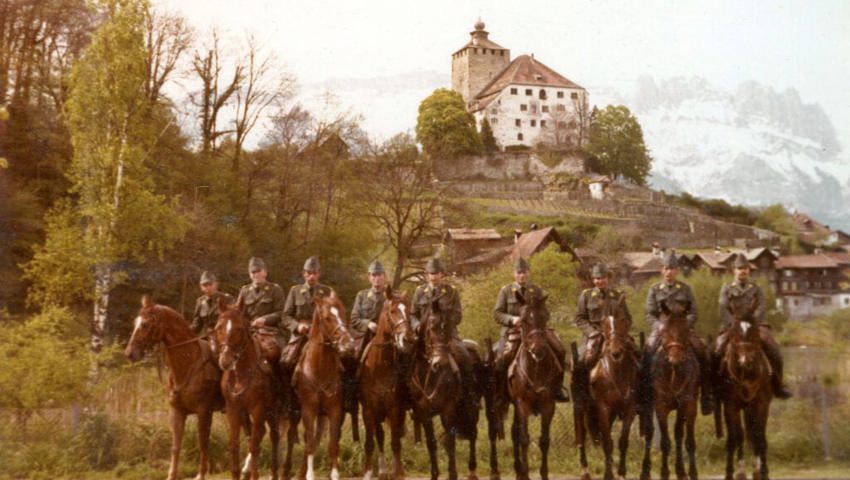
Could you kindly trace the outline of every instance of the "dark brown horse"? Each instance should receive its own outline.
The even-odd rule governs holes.
[[[258,479],[258,462],[261,442],[267,425],[272,446],[271,457],[271,479],[278,479],[278,456],[281,428],[285,428],[288,417],[284,413],[285,399],[276,393],[280,392],[279,379],[262,355],[259,343],[251,334],[249,322],[242,314],[242,305],[229,306],[220,298],[219,303],[219,318],[214,330],[219,351],[219,364],[224,372],[221,382],[221,388],[225,401],[225,409],[228,422],[231,475],[234,480],[240,479],[239,438],[242,427],[249,434],[248,453],[245,463],[246,476],[252,480]],[[291,452],[291,441],[286,459],[288,465]],[[288,466],[284,470],[287,477],[289,470]]]
[[[574,415],[576,442],[579,447],[582,470],[582,480],[590,480],[586,455],[586,435],[588,430],[596,443],[601,443],[605,457],[604,480],[613,480],[613,455],[614,445],[611,431],[615,420],[620,419],[622,426],[618,442],[620,457],[617,471],[619,478],[626,478],[626,461],[631,425],[636,414],[640,359],[638,349],[629,334],[629,323],[626,315],[625,298],[623,294],[618,300],[608,299],[603,307],[601,321],[603,341],[599,360],[589,374],[589,384],[590,402],[583,408],[575,406]]]
[[[401,439],[404,429],[406,394],[406,380],[403,367],[404,358],[412,349],[415,338],[408,315],[409,307],[406,294],[397,294],[387,287],[382,310],[378,320],[375,335],[369,343],[360,365],[358,387],[365,432],[365,467],[364,480],[370,480],[374,474],[373,457],[375,439],[377,438],[379,453],[379,462],[378,477],[382,480],[387,478],[384,465],[384,432],[382,424],[385,420],[389,423],[394,462],[392,479],[399,480],[404,478],[404,472],[401,456]]]
[[[668,428],[668,416],[673,409],[677,412],[674,426],[676,454],[675,461],[676,477],[681,480],[686,478],[682,448],[684,438],[684,445],[687,451],[689,464],[686,476],[691,480],[697,480],[694,431],[697,412],[698,391],[700,383],[700,372],[697,358],[690,346],[690,334],[684,306],[671,299],[662,302],[660,320],[662,324],[658,342],[661,347],[651,358],[651,371],[655,414],[661,434],[661,479],[666,480],[670,477],[668,462],[671,446]],[[650,478],[651,461],[650,452],[653,433],[650,420],[643,422],[647,427],[645,433],[645,447],[641,478],[646,479]],[[651,416],[653,410],[647,409],[646,414]]]
[[[462,383],[461,368],[452,354],[453,328],[439,309],[439,305],[435,302],[424,313],[414,351],[413,370],[408,381],[408,386],[412,401],[414,418],[423,426],[430,460],[431,480],[437,480],[439,473],[436,447],[436,437],[432,417],[439,414],[445,434],[444,444],[448,458],[448,480],[457,480],[456,453],[456,439],[458,435],[469,440],[469,479],[476,479],[477,461],[475,447],[477,432],[478,408],[471,411],[465,411],[462,405],[474,403],[463,398],[464,387]],[[470,391],[478,391],[477,384]]]
[[[142,306],[134,322],[134,329],[124,354],[131,362],[139,361],[151,348],[160,343],[164,344],[169,369],[168,384],[172,436],[171,457],[168,480],[177,479],[181,445],[187,416],[193,414],[198,415],[198,441],[200,453],[197,479],[205,479],[209,466],[208,448],[213,412],[222,408],[224,403],[220,388],[221,372],[215,362],[208,343],[194,336],[188,324],[180,314],[167,306],[155,305],[149,296],[142,297]]]
[[[726,350],[721,355],[717,388],[719,403],[715,416],[718,437],[722,437],[722,428],[719,417],[722,413],[728,432],[726,474],[726,480],[747,478],[742,464],[736,473],[733,464],[736,453],[739,464],[743,457],[744,430],[741,417],[743,416],[746,434],[755,454],[754,480],[768,480],[766,428],[770,404],[773,397],[770,366],[761,346],[758,323],[753,319],[754,304],[747,305],[745,300],[741,297],[730,299],[729,308],[733,320],[727,334]]]
[[[354,341],[347,326],[346,311],[333,290],[329,296],[314,298],[315,308],[308,339],[293,377],[293,382],[300,404],[305,443],[301,474],[308,480],[315,480],[314,457],[323,427],[320,419],[325,418],[329,426],[329,436],[328,455],[330,456],[331,480],[339,480],[338,461],[340,433],[343,420],[343,377],[341,357],[354,355]]]

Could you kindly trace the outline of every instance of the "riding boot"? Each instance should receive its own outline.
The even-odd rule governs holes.
[[[775,342],[768,341],[762,343],[763,350],[770,364],[772,371],[772,376],[771,381],[775,397],[779,399],[789,399],[793,394],[788,390],[784,384],[783,374],[784,370],[783,360],[780,353],[778,346]]]
[[[550,387],[551,393],[556,402],[570,402],[570,397],[563,383],[566,367],[566,362],[565,355],[560,355],[558,359],[561,368],[559,373],[555,377],[551,386]]]

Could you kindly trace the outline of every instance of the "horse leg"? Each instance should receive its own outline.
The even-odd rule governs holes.
[[[675,453],[675,469],[677,480],[685,480],[686,475],[684,465],[683,446],[685,419],[684,405],[680,405],[676,412],[674,427]]]
[[[401,454],[401,440],[404,434],[404,410],[399,406],[394,406],[389,417],[391,440],[391,447],[393,455],[393,480],[403,480],[405,475]]]
[[[654,409],[647,407],[646,411],[642,412],[641,415],[645,415],[649,418],[645,418],[641,421],[644,422],[644,453],[641,470],[640,480],[651,480],[651,451],[654,434],[654,423],[653,421]]]
[[[290,480],[292,471],[292,455],[294,446],[298,441],[298,427],[299,419],[296,414],[292,412],[288,412],[287,427],[286,453],[284,458],[283,469],[283,480]]]
[[[314,461],[314,456],[316,449],[316,432],[315,432],[317,420],[316,413],[312,407],[307,405],[306,402],[302,406],[301,415],[302,413],[302,423],[304,430],[304,451],[302,460],[301,477],[307,480],[315,480]]]
[[[668,416],[669,412],[664,409],[657,411],[657,415],[658,425],[661,437],[660,444],[662,456],[661,461],[661,480],[669,480],[670,472],[668,463],[671,444],[668,428]]]
[[[732,405],[726,404],[723,409],[724,418],[727,431],[727,439],[726,446],[727,456],[725,480],[733,480],[737,476],[735,470],[735,455],[738,450],[738,445],[741,440],[741,436],[740,413]]]
[[[760,478],[755,480],[769,480],[769,473],[767,461],[767,452],[768,444],[766,434],[766,427],[768,419],[769,409],[769,400],[756,407],[757,412],[754,416],[755,418],[754,422],[755,440],[754,445],[756,460],[756,467],[755,471],[759,473]]]
[[[241,413],[237,411],[236,407],[231,405],[227,407],[226,415],[227,415],[229,437],[228,442],[230,457],[230,467],[232,480],[239,480],[240,476],[240,470],[239,441],[240,433],[243,423]]]
[[[686,421],[685,442],[689,462],[688,473],[689,480],[698,480],[698,476],[695,456],[696,454],[695,429],[695,425],[697,413],[697,405],[695,401],[692,404],[688,405]]]
[[[341,429],[345,413],[340,405],[330,411],[328,416],[329,434],[328,453],[330,458],[331,467],[330,480],[339,480],[339,457]]]
[[[501,420],[499,412],[496,411],[495,400],[491,399],[488,399],[487,411],[486,413],[488,424],[488,436],[490,447],[490,480],[500,480],[500,475],[498,461],[497,440],[498,442],[498,424]]]
[[[456,449],[456,438],[457,438],[455,422],[449,421],[449,419],[441,415],[441,422],[444,430],[445,438],[445,442],[444,446],[448,459],[448,464],[447,468],[448,472],[448,480],[457,480]]]
[[[169,469],[168,480],[176,480],[178,475],[178,467],[183,435],[185,427],[186,416],[183,412],[172,406],[170,414],[170,424],[172,432],[171,461]]]
[[[597,426],[602,443],[605,464],[604,469],[604,480],[613,480],[613,442],[611,430],[612,428],[612,413],[609,405],[600,405],[598,409],[597,420]]]
[[[364,428],[365,439],[364,444],[364,452],[365,456],[364,461],[364,471],[363,480],[371,480],[374,472],[373,462],[374,444],[374,420],[372,410],[372,408],[364,406],[362,413]]]
[[[579,450],[580,461],[581,469],[582,469],[581,480],[591,480],[588,467],[585,442],[587,433],[586,431],[585,418],[585,414],[583,409],[578,407],[576,403],[574,403],[573,412],[574,422],[575,440]],[[573,394],[573,399],[576,399],[575,394]]]
[[[250,480],[256,480],[259,478],[258,465],[261,443],[265,433],[265,406],[261,404],[253,413],[252,418],[252,426],[249,446],[250,462]]]
[[[625,480],[626,476],[626,459],[629,443],[629,437],[632,423],[634,419],[634,412],[633,407],[629,407],[630,410],[622,417],[622,424],[621,433],[618,442],[619,453],[620,453],[617,473],[619,480]]]
[[[375,433],[378,450],[378,475],[380,480],[386,480],[387,473],[386,470],[384,454],[384,447],[385,433],[383,427],[382,422],[376,422],[375,429]]]
[[[437,460],[437,446],[433,423],[432,419],[429,417],[427,418],[420,418],[420,423],[423,427],[426,438],[426,445],[428,450],[431,472],[431,480],[438,480],[439,472]]]
[[[540,472],[541,480],[548,480],[548,454],[550,446],[550,440],[551,424],[554,414],[555,405],[553,401],[545,405],[541,412],[541,435],[539,441],[539,446],[541,453],[541,461]]]
[[[280,427],[280,421],[276,413],[275,415],[271,415],[268,420],[269,436],[271,444],[270,461],[270,480],[278,480],[279,470],[279,458],[280,436],[281,432]]]
[[[516,476],[517,480],[528,480],[529,471],[527,454],[529,441],[527,427],[528,415],[525,407],[523,403],[519,401],[515,403],[513,424],[512,427],[512,434],[514,446],[514,463]]]
[[[469,414],[474,416],[475,422],[475,427],[471,429],[470,436],[468,440],[469,449],[468,464],[468,480],[478,480],[477,473],[477,446],[476,448],[477,440],[477,426],[478,412],[470,412]]]
[[[196,480],[204,480],[209,468],[209,455],[208,457],[210,435],[213,412],[209,409],[204,409],[198,413],[198,441],[200,454],[199,463],[199,471]]]

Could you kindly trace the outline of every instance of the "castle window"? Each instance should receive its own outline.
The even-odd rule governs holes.
[[[496,50],[492,49],[494,50],[491,50],[491,55],[495,55],[496,54]]]
[[[521,127],[522,122],[521,119],[515,119],[515,126],[520,127]]]
[[[556,108],[557,111],[565,111],[566,109],[564,104],[558,104]]]
[[[532,96],[533,94],[532,89],[526,89],[525,91],[525,95],[528,96]]]
[[[523,135],[522,133],[518,133],[517,136],[517,140],[518,140],[522,141],[523,139]]]
[[[571,99],[578,99],[578,93],[576,92],[571,92]]]
[[[527,109],[528,109],[526,104],[521,104],[520,107],[520,111],[527,111]]]
[[[542,88],[539,92],[539,99],[545,99],[547,98],[546,91],[543,89]]]
[[[540,122],[540,126],[541,128],[545,128],[546,126],[546,120],[541,120]]]
[[[534,119],[533,118],[530,122],[530,126],[533,127],[537,126],[536,125],[536,120]]]
[[[544,105],[540,108],[542,108],[542,113],[548,113],[549,111],[549,107],[548,105]]]
[[[505,53],[503,49],[501,52],[500,50],[500,55],[503,56],[504,56],[504,52]]]
[[[511,88],[510,90],[510,94],[515,95],[517,95],[518,91],[517,92],[517,88]]]
[[[557,98],[564,98],[564,92],[560,91],[558,91],[557,94]]]

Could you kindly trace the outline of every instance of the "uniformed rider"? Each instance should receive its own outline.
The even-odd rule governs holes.
[[[300,356],[301,348],[306,341],[311,326],[315,304],[313,299],[317,296],[326,297],[331,294],[332,289],[326,285],[320,284],[321,268],[318,258],[314,256],[307,259],[303,265],[302,276],[304,280],[303,284],[292,286],[286,298],[283,313],[283,325],[290,333],[290,338],[285,350],[282,361],[285,367],[290,368],[295,366]]]
[[[282,347],[285,340],[280,329],[281,315],[284,303],[284,292],[278,284],[267,281],[268,271],[265,263],[262,258],[252,257],[249,261],[249,274],[252,282],[241,287],[237,304],[241,302],[243,315],[251,322],[251,329],[258,339],[265,354],[266,359],[272,363],[280,357]]]
[[[218,306],[219,298],[223,298],[228,305],[234,303],[233,297],[229,294],[218,290],[219,285],[216,276],[211,271],[203,271],[200,277],[199,284],[202,294],[196,300],[191,327],[194,333],[201,337],[212,338],[211,334],[217,322],[219,313]]]

